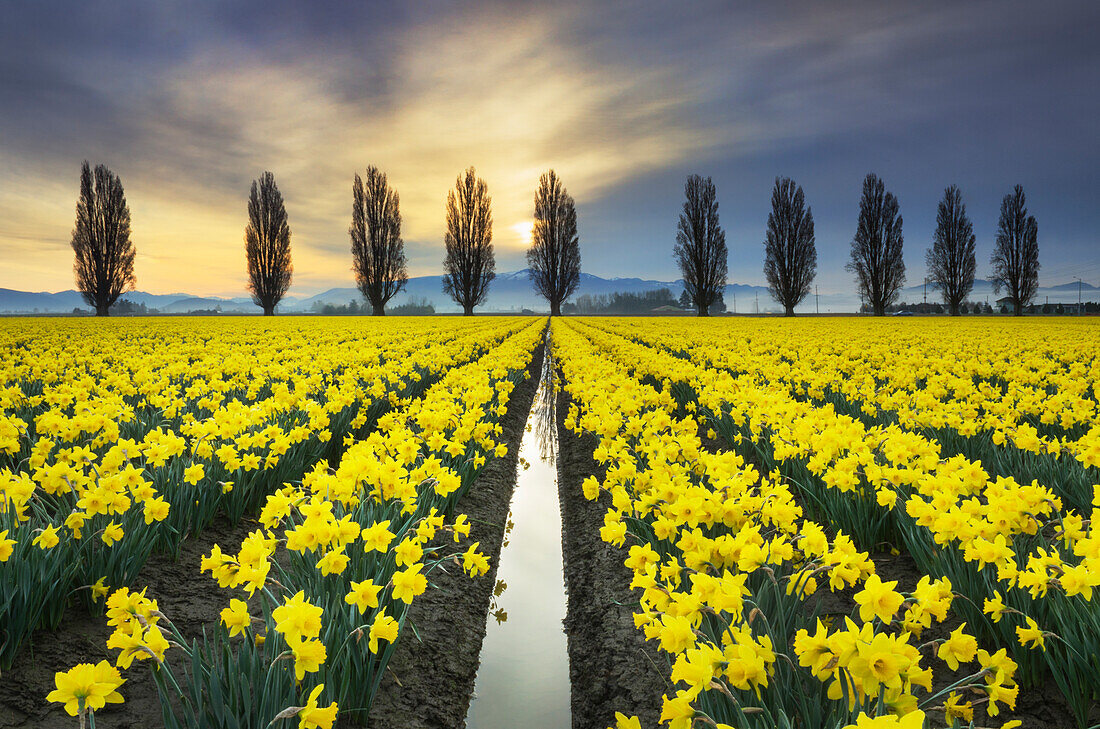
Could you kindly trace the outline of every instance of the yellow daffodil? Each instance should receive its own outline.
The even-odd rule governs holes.
[[[276,623],[276,628],[286,639],[290,643],[303,639],[316,638],[320,633],[322,626],[321,618],[324,610],[319,606],[312,605],[305,596],[304,591],[300,591],[284,603],[272,611],[272,617]]]
[[[384,610],[378,613],[373,621],[369,631],[369,639],[368,646],[371,653],[376,654],[379,650],[379,641],[384,640],[392,644],[397,639],[399,626],[397,621],[390,616],[386,615]]]
[[[427,585],[426,577],[421,572],[423,564],[413,564],[404,570],[396,572],[393,576],[393,595],[394,599],[400,600],[407,604],[411,604],[413,598],[423,593]]]
[[[221,622],[225,625],[228,630],[231,637],[237,636],[245,631],[251,624],[251,617],[249,613],[247,604],[243,601],[235,598],[230,600],[230,607],[223,609],[220,613]]]
[[[51,525],[41,531],[34,539],[31,543],[43,550],[54,548],[59,542],[58,531],[55,526]]]
[[[331,729],[335,721],[338,708],[336,702],[332,702],[328,707],[320,708],[317,703],[319,697],[324,688],[324,684],[319,684],[311,692],[305,705],[299,709],[297,716],[299,720],[298,729]]]
[[[890,623],[904,600],[903,596],[894,590],[897,585],[897,581],[883,582],[876,574],[868,578],[864,584],[864,589],[853,596],[859,607],[859,612],[861,620],[868,621],[876,617],[886,623]]]
[[[117,670],[106,661],[101,661],[95,665],[87,663],[80,664],[67,671],[55,673],[56,688],[47,695],[47,701],[64,704],[65,711],[71,716],[76,716],[84,711],[98,711],[108,703],[122,703],[123,699],[117,690],[125,681]]]
[[[360,614],[364,614],[367,608],[374,608],[378,606],[378,595],[382,587],[374,584],[371,580],[358,581],[351,581],[351,590],[345,597],[345,602],[350,605],[354,605],[358,610]]]

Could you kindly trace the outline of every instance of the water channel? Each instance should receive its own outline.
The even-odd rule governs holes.
[[[509,525],[499,563],[494,601],[490,611],[474,693],[467,718],[468,729],[500,729],[521,726],[533,729],[570,727],[570,689],[566,640],[561,626],[566,610],[562,557],[560,505],[558,501],[554,371],[547,346],[542,373],[520,447],[516,489],[512,498]]]

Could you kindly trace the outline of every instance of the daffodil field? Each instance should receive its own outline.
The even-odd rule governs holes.
[[[584,481],[585,497],[608,503],[602,538],[623,548],[638,599],[634,625],[667,653],[674,690],[665,695],[661,720],[671,727],[878,727],[969,726],[979,711],[982,725],[1017,726],[1011,716],[1020,692],[1053,680],[1082,728],[1100,691],[1100,607],[1091,598],[1100,581],[1100,534],[1094,533],[1090,515],[1100,496],[1100,328],[1088,320],[760,320],[568,319],[553,324],[554,353],[570,403],[563,427],[598,439],[594,457],[607,474]],[[905,592],[869,555],[907,553],[923,576]],[[847,615],[821,609],[831,593],[846,594],[853,607]]]
[[[504,452],[499,422],[514,386],[525,378],[545,322],[519,318],[364,320],[301,319],[276,320],[12,320],[0,322],[0,606],[0,670],[7,668],[35,629],[57,627],[67,606],[101,613],[114,629],[106,647],[118,651],[116,662],[85,663],[59,672],[50,699],[94,726],[96,710],[125,699],[123,671],[151,670],[162,697],[166,727],[264,727],[293,718],[301,728],[331,727],[338,712],[352,719],[364,718],[413,600],[427,589],[430,573],[448,562],[474,576],[489,568],[476,543],[463,552],[453,547],[470,529],[459,502],[486,461]],[[221,516],[258,522],[238,550],[214,547],[201,566],[213,581],[241,592],[222,610],[220,623],[200,639],[187,640],[134,579],[151,553],[172,551]]]
[[[661,725],[674,729],[842,729],[1014,727],[1020,698],[1051,684],[1079,729],[1096,720],[1100,683],[1100,537],[1090,517],[1100,498],[1100,328],[1088,319],[1001,319],[552,318],[507,317],[289,318],[274,319],[0,319],[0,680],[19,657],[78,610],[110,626],[109,659],[58,667],[48,699],[91,728],[106,705],[126,701],[128,675],[151,674],[169,729],[332,728],[339,720],[365,726],[399,641],[420,639],[409,609],[442,572],[483,577],[491,567],[462,504],[488,462],[509,452],[502,423],[545,340],[564,405],[558,421],[599,467],[574,478],[594,542],[612,545],[630,574],[630,609],[618,634],[642,637],[663,656]],[[184,631],[139,581],[143,567],[223,523],[244,525],[236,542],[205,548],[195,580],[234,592],[199,635]],[[643,726],[629,711],[617,714],[617,729]]]

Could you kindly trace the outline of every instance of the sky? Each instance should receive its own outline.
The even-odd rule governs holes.
[[[524,268],[538,176],[553,167],[577,202],[583,271],[604,277],[679,278],[671,253],[687,174],[713,177],[730,253],[730,283],[762,284],[764,233],[774,178],[788,175],[801,185],[815,216],[821,293],[851,290],[852,275],[845,271],[864,175],[876,172],[901,203],[908,285],[920,283],[943,188],[959,184],[978,239],[978,277],[987,276],[1001,198],[1019,183],[1038,222],[1042,286],[1083,280],[1100,286],[1100,89],[1100,3],[1018,0],[987,2],[725,2],[305,3],[286,0],[82,2],[11,0],[0,5],[0,288],[56,291],[73,288],[71,240],[81,161],[107,164],[122,180],[132,215],[138,290],[228,296],[245,292],[244,232],[248,186],[266,170],[272,171],[287,203],[295,269],[291,295],[354,285],[349,236],[352,176],[372,164],[382,168],[400,196],[410,276],[442,273],[445,196],[460,172],[472,164],[492,194],[498,272]]]

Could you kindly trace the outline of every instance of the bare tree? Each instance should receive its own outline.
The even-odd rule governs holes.
[[[960,305],[972,291],[976,270],[975,247],[975,235],[958,187],[953,185],[946,189],[938,208],[936,229],[934,234],[932,247],[927,251],[926,258],[929,280],[933,287],[941,290],[951,315],[956,316],[960,314]]]
[[[133,289],[136,282],[134,271],[135,247],[130,238],[131,216],[120,180],[105,165],[97,165],[93,172],[86,160],[81,167],[80,195],[76,210],[76,220],[70,243],[75,253],[74,273],[77,287],[86,303],[95,308],[97,316],[108,316],[110,308],[123,292]]]
[[[991,280],[995,293],[1004,287],[1013,303],[1015,315],[1019,315],[1034,297],[1038,286],[1038,273],[1040,266],[1038,259],[1037,224],[1035,217],[1028,215],[1024,191],[1020,185],[1016,185],[1012,193],[1003,198],[994,249],[991,259],[993,270]]]
[[[788,178],[777,178],[772,192],[772,210],[768,218],[765,245],[766,254],[764,271],[772,297],[784,306],[786,316],[794,316],[794,308],[809,294],[816,271],[817,259],[812,211],[805,206],[803,189]]]
[[[896,301],[905,280],[905,269],[902,253],[903,244],[902,223],[898,203],[893,194],[886,191],[884,184],[873,172],[864,179],[857,230],[851,245],[851,262],[845,267],[855,274],[861,299],[870,304],[876,316],[884,316],[886,307]]]
[[[248,207],[249,221],[245,233],[245,245],[249,279],[248,288],[255,304],[262,307],[265,316],[274,316],[274,309],[290,287],[293,271],[290,247],[290,231],[283,199],[277,187],[272,173],[264,172],[260,179],[252,183]]]
[[[575,204],[554,171],[542,174],[535,198],[535,220],[532,234],[533,242],[527,253],[529,275],[537,291],[550,302],[552,316],[561,316],[561,304],[578,288],[580,277],[580,257]]]
[[[463,307],[464,315],[472,316],[474,307],[484,303],[495,268],[492,235],[491,197],[487,194],[487,184],[476,176],[475,168],[471,167],[456,179],[456,189],[448,192],[445,241],[446,255],[444,262],[443,290]]]
[[[690,175],[685,184],[685,202],[679,220],[674,256],[677,260],[691,302],[696,306],[699,316],[708,316],[711,305],[718,301],[726,283],[728,267],[728,251],[725,241],[725,235],[719,223],[718,206],[715,187],[710,177]]]
[[[374,316],[384,315],[386,303],[406,285],[408,278],[404,246],[400,235],[401,221],[398,194],[388,185],[386,175],[375,166],[367,168],[365,184],[357,173],[353,185],[353,220],[349,230],[352,243],[353,265],[359,289],[372,306]]]

